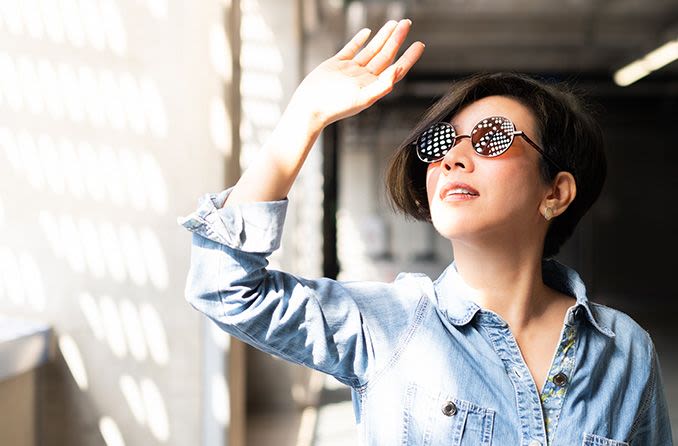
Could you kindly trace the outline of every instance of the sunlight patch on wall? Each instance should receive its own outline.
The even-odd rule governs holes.
[[[38,40],[48,39],[57,44],[69,44],[76,48],[89,47],[97,51],[102,51],[108,48],[117,55],[122,56],[126,54],[126,34],[118,4],[113,0],[89,1],[63,0],[59,2],[47,0],[23,0],[18,2],[12,1],[6,1],[0,2],[0,20],[11,34]]]
[[[137,307],[132,302],[127,299],[124,299],[119,303],[120,307],[121,318],[124,328],[124,330],[128,344],[132,357],[138,361],[142,361],[146,359],[147,355],[147,351],[142,324]]]
[[[159,214],[165,213],[168,205],[167,184],[159,164],[155,158],[149,151],[125,147],[115,149],[108,144],[94,145],[88,141],[83,140],[75,142],[65,138],[54,139],[51,135],[43,133],[36,136],[23,129],[15,133],[5,127],[0,127],[0,146],[10,165],[17,174],[23,175],[32,187],[41,191],[46,189],[58,195],[68,193],[75,198],[80,200],[88,198],[98,202],[106,202],[121,208],[130,206],[136,210],[143,211],[150,209]]]
[[[149,427],[151,432],[156,439],[162,442],[166,442],[169,438],[170,434],[168,417],[164,400],[156,384],[150,379],[142,377],[140,386],[146,411],[146,415]]]
[[[78,301],[81,310],[84,315],[86,320],[96,339],[100,341],[104,341],[106,336],[103,320],[103,316],[95,299],[87,291],[80,294]]]
[[[127,348],[126,341],[119,310],[115,300],[108,296],[103,296],[100,300],[100,308],[101,314],[106,316],[103,318],[105,333],[106,331],[106,339],[111,350],[116,357],[120,359],[124,358],[127,354]]]
[[[158,387],[154,381],[148,378],[141,378],[138,383],[132,376],[125,374],[120,377],[119,384],[120,389],[135,420],[141,426],[147,426],[153,436],[160,442],[167,442],[170,437],[170,428],[165,401]]]
[[[70,215],[63,215],[58,218],[59,225],[61,245],[64,249],[65,257],[69,265],[75,272],[80,273],[85,272],[86,264],[84,254],[74,217]]]
[[[73,271],[80,273],[87,272],[96,278],[102,278],[107,275],[117,282],[122,282],[129,278],[132,283],[139,286],[151,285],[158,290],[166,290],[169,285],[169,265],[160,240],[155,232],[146,225],[137,230],[127,223],[117,227],[110,222],[97,222],[80,216],[76,221],[72,215],[55,216],[50,211],[39,211],[38,221],[52,251],[57,259],[65,259]]]
[[[129,276],[133,283],[138,286],[142,286],[146,284],[147,276],[143,254],[138,235],[131,225],[123,224],[120,228],[120,239],[122,251],[124,256]]]
[[[89,383],[81,352],[73,338],[70,335],[64,334],[58,337],[58,343],[59,349],[73,378],[80,390],[86,391],[89,387]]]
[[[163,290],[168,287],[169,279],[168,268],[162,246],[156,234],[147,227],[140,229],[140,243],[142,250],[145,266],[148,271],[150,282],[156,289]]]
[[[34,257],[27,251],[23,250],[16,252],[8,247],[0,246],[0,297],[6,296],[11,303],[16,306],[25,306],[35,311],[41,312],[45,310],[46,304],[46,296],[43,275]]]
[[[26,252],[21,252],[19,256],[19,268],[21,272],[21,279],[24,286],[26,302],[33,310],[41,312],[45,310],[46,304],[46,297],[45,288],[43,282],[42,274],[34,257]]]
[[[122,375],[119,382],[120,389],[134,417],[138,424],[143,425],[146,423],[146,418],[144,402],[141,395],[141,391],[135,380],[130,375]]]
[[[140,314],[143,328],[151,357],[158,365],[166,365],[169,361],[170,357],[170,353],[165,330],[164,325],[157,310],[150,303],[140,303]]]
[[[108,271],[112,279],[117,282],[121,282],[127,279],[127,273],[125,259],[122,250],[118,231],[113,223],[104,221],[99,224],[99,231],[102,244],[102,248]]]
[[[99,430],[105,442],[106,446],[125,446],[125,442],[119,428],[113,419],[107,416],[105,416],[100,419],[99,424]]]
[[[35,115],[47,114],[58,120],[67,119],[78,124],[88,124],[95,128],[109,127],[116,130],[130,130],[139,135],[149,135],[159,139],[167,138],[168,124],[166,106],[155,81],[147,75],[135,75],[127,71],[116,73],[107,68],[96,68],[86,65],[74,65],[64,62],[53,62],[46,58],[23,55],[13,55],[6,52],[0,52],[0,80],[4,88],[2,94],[8,106],[14,111],[27,111]]]
[[[0,274],[2,274],[0,285],[4,285],[5,292],[11,303],[15,305],[22,305],[25,299],[25,292],[21,278],[18,259],[14,252],[8,248],[0,247]]]
[[[78,222],[78,226],[87,265],[90,272],[95,278],[103,278],[106,273],[106,266],[97,229],[92,221],[87,219],[80,219]]]
[[[85,318],[92,333],[97,340],[107,343],[114,355],[119,358],[126,357],[128,351],[133,359],[139,362],[145,361],[149,358],[158,365],[163,366],[169,363],[170,351],[166,335],[166,330],[158,312],[149,302],[136,303],[126,298],[115,298],[105,295],[97,299],[88,292],[83,292],[78,296],[79,307]]]

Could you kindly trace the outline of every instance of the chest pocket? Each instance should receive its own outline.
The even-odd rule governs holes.
[[[629,443],[621,441],[617,441],[592,434],[586,433],[584,435],[582,446],[629,446]]]
[[[405,446],[435,446],[439,445],[452,446],[490,446],[492,442],[492,435],[495,410],[483,408],[469,401],[459,399],[442,392],[436,393],[416,384],[412,383],[408,387],[405,404],[403,440],[401,444]]]

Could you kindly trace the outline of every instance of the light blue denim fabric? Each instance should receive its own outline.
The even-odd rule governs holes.
[[[568,326],[576,327],[575,356],[552,441],[548,442],[540,396],[508,325],[495,312],[484,310],[464,296],[465,285],[452,262],[435,282],[424,274],[402,273],[392,282],[338,281],[325,278],[311,279],[267,268],[269,255],[279,247],[288,200],[221,207],[230,190],[203,197],[196,212],[178,221],[193,233],[191,263],[186,286],[186,299],[197,309],[212,319],[225,331],[265,352],[328,373],[352,388],[355,414],[362,442],[367,445],[396,445],[619,446],[623,445],[672,446],[671,431],[657,354],[648,333],[623,312],[588,301],[582,280],[575,271],[551,259],[543,263],[544,283],[575,298],[564,321],[563,334]]]

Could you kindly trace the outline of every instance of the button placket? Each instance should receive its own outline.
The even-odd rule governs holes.
[[[504,364],[505,370],[516,392],[517,413],[530,414],[520,418],[523,438],[546,438],[545,424],[542,414],[542,406],[536,386],[532,379],[525,379],[530,375],[517,343],[508,325],[497,326],[496,324],[487,324],[483,326],[495,351]]]
[[[574,372],[575,354],[576,352],[577,324],[565,326],[549,375],[541,396],[548,438],[552,439],[556,430],[565,395],[571,382],[570,378]]]

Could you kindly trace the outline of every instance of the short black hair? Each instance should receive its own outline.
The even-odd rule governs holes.
[[[557,255],[561,247],[571,236],[578,222],[598,198],[605,180],[607,169],[602,130],[593,115],[591,106],[583,100],[581,95],[564,83],[549,83],[523,74],[513,73],[494,73],[490,74],[478,74],[453,82],[446,94],[427,110],[408,136],[396,150],[389,162],[385,178],[389,201],[392,208],[418,220],[431,222],[431,218],[426,189],[426,166],[417,156],[413,145],[419,135],[433,123],[449,120],[465,106],[485,97],[498,95],[513,98],[528,108],[534,117],[541,146],[549,157],[574,176],[577,188],[577,195],[565,212],[552,220],[546,235],[542,257],[547,258]],[[547,184],[553,181],[558,172],[557,168],[541,156],[540,170],[543,181]]]

